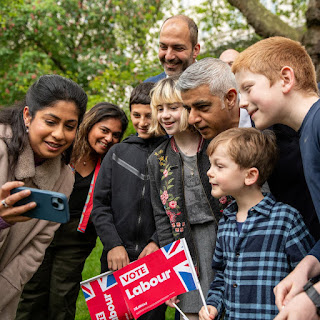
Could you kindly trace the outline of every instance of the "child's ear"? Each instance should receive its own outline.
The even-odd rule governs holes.
[[[289,93],[292,89],[295,83],[295,76],[294,72],[292,68],[288,66],[284,66],[281,70],[281,74],[282,88],[283,93]]]
[[[245,179],[245,185],[250,186],[256,183],[258,179],[259,175],[259,170],[257,168],[253,167],[249,169],[248,168],[247,173]]]

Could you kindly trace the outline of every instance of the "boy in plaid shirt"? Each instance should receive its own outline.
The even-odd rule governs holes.
[[[211,284],[206,302],[210,315],[204,307],[199,311],[200,320],[218,319],[225,308],[225,319],[256,319],[271,320],[277,315],[278,310],[275,304],[273,289],[298,263],[310,250],[314,242],[297,210],[290,206],[276,201],[270,193],[263,195],[259,190],[272,171],[277,155],[276,140],[274,134],[269,130],[262,132],[252,128],[233,128],[223,132],[213,139],[209,145],[207,150],[210,160],[211,166],[207,174],[212,187],[212,195],[217,198],[230,195],[235,199],[224,211],[219,224],[216,247],[213,259],[212,266],[216,272],[215,279]]]

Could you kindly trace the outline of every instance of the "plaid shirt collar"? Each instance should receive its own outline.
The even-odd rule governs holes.
[[[255,213],[264,215],[264,216],[268,217],[270,214],[270,212],[274,206],[276,202],[275,198],[274,197],[271,193],[265,193],[263,199],[257,204],[253,207],[249,209],[248,216],[249,216]],[[224,209],[223,214],[224,215],[226,220],[230,218],[235,218],[235,216],[238,211],[238,207],[236,201],[234,201],[236,200],[232,201],[228,207]]]

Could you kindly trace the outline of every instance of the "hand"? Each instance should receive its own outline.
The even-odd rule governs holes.
[[[208,305],[207,306],[209,312],[209,316],[206,309],[203,305],[199,313],[199,320],[211,320],[215,319],[218,314],[218,313],[217,309],[214,306]]]
[[[152,253],[159,249],[158,245],[155,242],[151,241],[143,250],[138,257],[138,259],[139,259],[150,254],[151,253]]]
[[[276,320],[299,320],[303,319],[314,320],[318,320],[319,318],[317,315],[315,306],[311,300],[304,291],[294,297],[287,305],[283,307],[279,314],[273,319]]]
[[[123,267],[124,267],[130,263],[128,255],[126,249],[122,246],[117,246],[110,250],[107,255],[108,266],[109,270],[111,270],[115,271],[120,269]]]
[[[175,297],[173,297],[165,302],[165,304],[169,306],[170,307],[174,308],[176,307],[172,304],[174,303],[176,304],[180,302],[180,301],[176,295]]]
[[[275,302],[279,310],[282,311],[283,306],[286,306],[293,297],[303,291],[303,287],[307,282],[311,278],[319,273],[319,261],[314,257],[308,255],[299,263],[295,269],[274,288]]]
[[[36,207],[36,202],[31,202],[27,204],[21,206],[13,207],[16,202],[30,195],[32,191],[26,190],[10,195],[10,191],[15,188],[23,186],[25,183],[17,181],[11,181],[13,182],[8,182],[3,185],[0,189],[0,201],[5,199],[5,203],[10,207],[6,207],[0,202],[0,217],[8,224],[13,224],[17,222],[22,222],[32,219],[29,217],[22,216],[20,215]]]

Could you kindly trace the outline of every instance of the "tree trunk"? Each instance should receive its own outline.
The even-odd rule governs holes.
[[[302,42],[311,57],[316,69],[317,79],[320,82],[320,0],[310,0],[309,2],[308,9],[306,13],[307,29],[302,38]]]
[[[318,81],[320,81],[320,0],[309,0],[308,9],[306,13],[307,31],[303,32],[299,29],[295,29],[284,22],[277,16],[273,14],[261,4],[259,0],[227,0],[230,4],[240,10],[240,11],[246,18],[248,23],[254,28],[256,33],[262,37],[265,38],[273,36],[282,36],[299,41],[303,44],[311,57],[315,67]]]
[[[235,7],[246,17],[248,24],[252,26],[257,34],[264,38],[275,36],[282,36],[290,38],[294,40],[300,40],[302,35],[300,31],[290,26],[286,23],[282,21],[279,17],[271,12],[262,5],[259,0],[227,0],[231,5]]]

